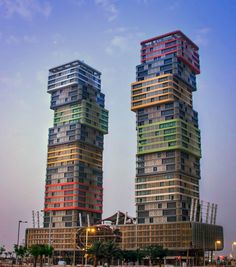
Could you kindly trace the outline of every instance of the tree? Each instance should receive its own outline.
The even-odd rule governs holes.
[[[137,249],[136,252],[136,261],[138,261],[138,264],[142,264],[141,263],[143,259],[146,255],[146,252],[143,250]]]
[[[51,258],[52,254],[53,256],[53,251],[54,251],[53,247],[49,245],[44,245],[44,249],[43,250],[44,254],[43,255],[49,258]]]
[[[121,250],[118,246],[117,243],[112,240],[109,240],[104,242],[104,257],[107,261],[109,267],[110,265],[113,261],[113,260],[118,258],[121,254]]]
[[[167,255],[168,251],[168,250],[163,248],[162,246],[156,245],[152,245],[146,248],[147,255],[148,255],[150,259],[152,264],[154,264],[157,259],[159,260],[159,266],[161,267],[162,261]]]
[[[45,244],[34,244],[36,245],[32,245],[29,249],[30,254],[34,257],[34,267],[36,267],[38,257],[39,259],[40,257],[40,267],[44,266],[43,265],[43,256],[47,256],[50,257],[52,255],[53,251],[53,247],[50,246]]]
[[[144,250],[138,249],[136,250],[123,250],[122,253],[122,257],[125,263],[133,262],[132,263],[138,262],[140,265],[142,260],[146,255],[146,254]]]
[[[127,263],[132,262],[133,263],[137,261],[137,258],[136,251],[127,250],[123,250],[122,253],[122,257],[125,263]]]
[[[87,251],[87,254],[91,254],[93,258],[93,263],[94,267],[96,267],[98,263],[98,261],[102,260],[104,257],[104,242],[99,240],[96,240],[92,245]]]
[[[19,245],[21,246],[14,245],[14,251],[17,257],[20,257],[22,259],[24,258],[28,251],[27,247],[23,246]]]
[[[34,244],[36,245],[32,245],[29,249],[30,254],[34,257],[34,262],[33,266],[36,267],[37,263],[37,260],[40,254],[40,248],[38,244]]]
[[[114,259],[116,259],[121,256],[121,250],[118,246],[116,242],[113,240],[103,241],[97,240],[99,241],[95,241],[92,245],[87,251],[87,253],[92,255],[93,257],[93,261],[94,267],[96,267],[98,263],[98,261],[105,259],[108,264],[109,267],[110,265]]]
[[[0,257],[5,251],[5,247],[4,246],[0,246]]]

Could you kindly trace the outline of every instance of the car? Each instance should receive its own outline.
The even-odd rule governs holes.
[[[59,266],[65,266],[66,265],[66,261],[63,260],[59,260],[58,263]]]

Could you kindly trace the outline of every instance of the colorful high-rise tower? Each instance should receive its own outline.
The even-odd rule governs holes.
[[[105,96],[101,91],[101,73],[83,62],[78,60],[53,68],[49,70],[48,85],[48,91],[51,95],[51,104],[50,108],[54,111],[54,125],[49,130],[48,150],[46,180],[45,195],[44,218],[44,227],[49,227],[50,223],[52,227],[70,227],[83,226],[96,223],[101,220],[103,200],[103,136],[108,133],[108,112],[104,107]]]
[[[49,70],[48,92],[52,95],[51,107],[54,111],[54,127],[49,130],[48,159],[45,198],[45,209],[44,228],[27,228],[26,235],[26,243],[28,247],[37,244],[52,244],[54,249],[54,259],[59,260],[65,251],[71,258],[71,263],[83,263],[83,255],[86,251],[86,246],[96,240],[117,237],[117,241],[123,250],[144,249],[148,246],[157,244],[170,250],[167,260],[169,264],[176,264],[176,258],[181,256],[186,263],[203,264],[205,251],[222,250],[224,245],[223,227],[216,224],[217,204],[199,201],[200,160],[201,156],[200,137],[197,112],[192,109],[192,92],[196,90],[196,75],[200,73],[199,64],[198,47],[179,30],[141,42],[141,64],[137,66],[137,81],[132,84],[132,110],[137,114],[137,132],[138,140],[136,186],[137,221],[125,213],[119,212],[101,221],[102,205],[102,164],[103,136],[108,130],[108,113],[104,108],[104,96],[100,90],[100,73],[82,62],[76,61]],[[88,224],[96,224],[93,233],[89,234]],[[108,220],[113,228],[105,224]],[[112,230],[116,230],[116,236]]]
[[[192,92],[196,91],[196,75],[200,73],[198,47],[180,31],[175,31],[141,42],[141,64],[136,67],[136,82],[132,83],[132,111],[136,112],[137,124],[137,144],[136,195],[136,203],[138,223],[161,223],[179,221],[190,221],[193,202],[198,204],[199,196],[200,162],[201,155],[200,132],[198,125],[198,113],[193,109]]]

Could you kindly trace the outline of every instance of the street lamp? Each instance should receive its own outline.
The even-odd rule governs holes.
[[[232,242],[232,255],[234,258],[234,246],[236,246],[236,242],[234,242],[236,241]]]
[[[91,233],[95,233],[96,231],[96,229],[94,228],[87,227],[86,230],[85,246],[86,257],[85,258],[85,267],[87,266],[87,257],[88,255],[87,256],[88,241],[88,233],[90,232]]]
[[[27,221],[18,220],[20,221],[18,221],[18,225],[17,240],[17,249],[19,247],[19,243],[20,231],[20,227],[21,223],[27,223]],[[18,257],[16,254],[16,265],[18,262]]]
[[[220,240],[216,240],[215,243],[215,251],[217,251],[217,245],[221,245],[221,241]]]
[[[18,223],[18,228],[17,241],[17,248],[19,246],[19,242],[20,232],[20,224],[23,223],[27,223],[27,221],[23,221],[19,220]]]

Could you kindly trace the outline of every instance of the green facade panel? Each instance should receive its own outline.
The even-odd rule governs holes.
[[[179,149],[191,153],[201,159],[201,150],[200,135],[200,131],[192,124],[184,121],[180,119],[172,119],[174,120],[169,120],[141,126],[137,127],[138,137],[138,155],[155,152],[159,152],[167,150]]]
[[[85,124],[103,132],[105,134],[109,133],[108,132],[108,111],[105,109],[96,104],[88,102],[89,101],[82,100],[81,103],[75,104],[70,105],[68,109],[68,107],[64,108],[59,108],[55,111],[54,120],[54,125],[56,126],[67,123],[73,123],[80,122],[81,124]]]

